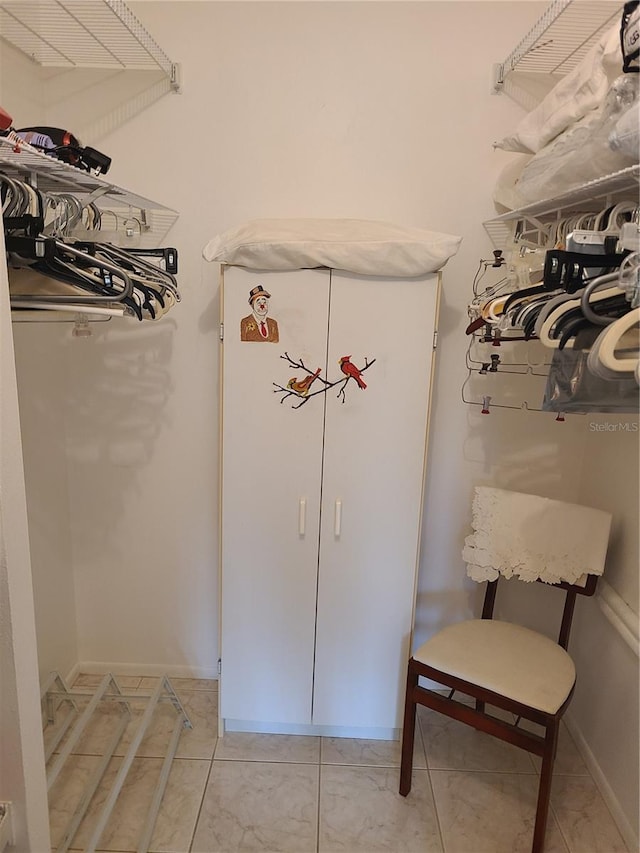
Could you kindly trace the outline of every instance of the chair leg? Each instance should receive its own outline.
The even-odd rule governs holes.
[[[403,796],[407,796],[411,789],[412,779],[412,769],[416,715],[416,703],[414,697],[414,691],[418,683],[418,675],[412,666],[412,659],[408,665],[402,740],[401,755],[400,782],[399,793]]]
[[[538,795],[534,832],[533,838],[532,853],[543,853],[551,790],[553,769],[555,759],[559,729],[559,720],[555,720],[547,728]]]

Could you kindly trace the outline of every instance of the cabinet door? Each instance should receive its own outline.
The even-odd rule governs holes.
[[[354,377],[348,380],[339,398],[334,390],[327,395],[313,722],[318,725],[399,728],[414,603],[424,471],[425,442],[438,282],[436,274],[423,279],[380,280],[332,272],[328,372],[340,376],[339,360],[346,355],[358,369],[371,362],[360,378],[367,386],[360,389]]]
[[[266,274],[229,267],[224,272],[223,301],[224,336],[223,353],[222,546],[221,601],[221,714],[223,718],[250,721],[308,724],[311,719],[321,475],[325,394],[319,394],[297,409],[293,407],[302,400],[286,393],[290,378],[304,378],[304,370],[295,368],[283,355],[325,375],[329,286],[329,270],[312,270]],[[268,317],[277,323],[279,341],[241,340],[241,321],[250,315],[249,293],[258,286],[270,293]],[[255,338],[256,324],[249,319],[246,337]]]

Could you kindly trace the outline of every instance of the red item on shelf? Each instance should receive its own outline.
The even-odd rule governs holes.
[[[0,106],[0,130],[8,130],[12,126],[13,120],[11,116]]]

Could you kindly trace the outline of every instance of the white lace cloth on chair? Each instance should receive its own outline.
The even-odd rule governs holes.
[[[603,571],[612,516],[604,511],[542,497],[483,486],[476,488],[472,508],[472,525],[474,532],[465,539],[462,558],[467,564],[467,574],[475,581],[495,580],[499,575],[506,577],[516,576],[525,581],[543,580],[549,583],[565,582],[576,583],[586,574],[600,575]]]

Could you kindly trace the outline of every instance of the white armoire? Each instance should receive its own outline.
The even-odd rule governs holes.
[[[221,681],[220,686],[221,729],[391,738],[399,730],[413,619],[430,399],[440,284],[438,273],[418,278],[377,278],[326,269],[268,272],[222,266],[222,333]],[[261,294],[269,317],[261,335],[252,303]]]

